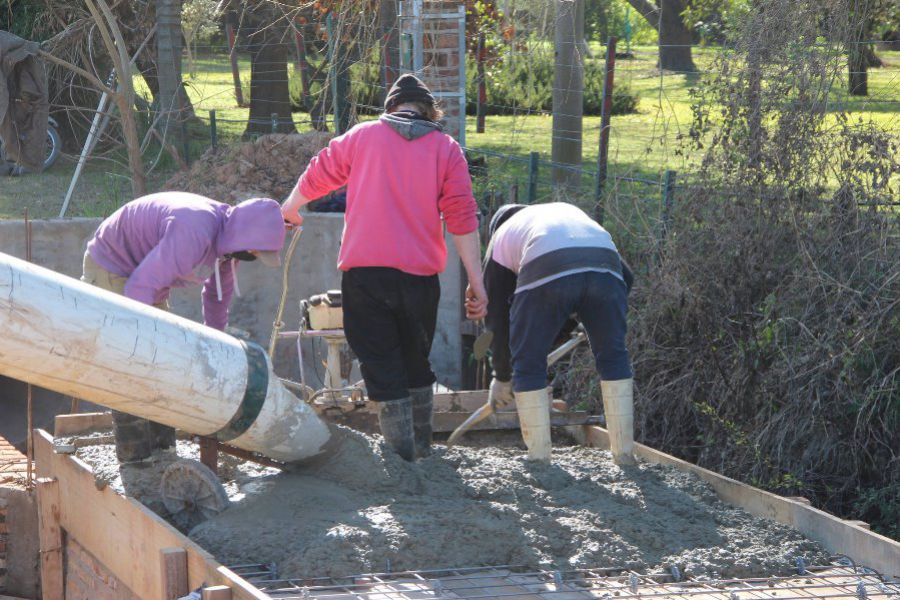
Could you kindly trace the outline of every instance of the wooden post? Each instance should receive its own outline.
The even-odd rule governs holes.
[[[180,548],[163,548],[160,552],[160,561],[162,577],[162,600],[176,600],[189,594],[187,555],[186,549]]]
[[[476,133],[485,133],[486,99],[487,101],[486,90],[485,71],[484,66],[486,55],[485,40],[485,36],[482,31],[478,36],[477,49],[477,80],[478,84],[477,101],[477,124]]]
[[[555,72],[552,105],[552,161],[556,165],[553,169],[554,190],[558,194],[567,195],[577,190],[580,185],[580,171],[573,167],[581,168],[582,154],[583,74],[583,58],[578,49],[584,38],[583,32],[584,0],[556,0],[555,41]]]
[[[672,170],[665,171],[662,193],[663,212],[662,225],[662,237],[667,238],[671,223],[671,215],[674,202],[674,191],[676,171]]]
[[[528,204],[535,204],[537,197],[538,178],[539,158],[539,152],[531,152],[530,155],[528,177]]]
[[[611,36],[608,41],[606,57],[605,76],[602,99],[601,116],[601,125],[599,143],[597,183],[595,193],[595,220],[602,224],[604,212],[603,196],[607,179],[610,121],[612,109],[614,82],[615,54],[617,38]]]
[[[232,596],[231,588],[220,585],[218,586],[214,586],[203,588],[201,594],[202,600],[231,600]]]
[[[41,584],[44,600],[64,600],[64,588],[62,550],[62,531],[60,525],[60,510],[59,481],[54,478],[39,478],[36,483],[38,503],[40,554]]]
[[[232,25],[230,22],[226,24],[226,33],[228,41],[232,74],[236,100],[239,107],[245,106],[242,90],[240,74],[236,49],[236,35]]]
[[[216,439],[211,437],[199,436],[200,462],[209,468],[213,473],[218,474],[218,443]]]
[[[348,78],[346,67],[344,44],[338,42],[339,33],[335,27],[332,13],[328,13],[326,20],[328,36],[328,57],[330,64],[330,74],[335,133],[339,135],[347,131],[349,124],[349,111],[347,105],[347,95],[349,91]]]
[[[301,106],[308,110],[309,108],[309,98],[310,94],[309,83],[309,66],[306,53],[305,40],[304,34],[300,28],[303,25],[295,22],[294,27],[294,39],[297,56],[297,62],[295,65],[295,71],[299,72],[301,81]]]
[[[217,132],[216,110],[209,110],[210,126],[210,135],[211,147],[214,153],[216,152],[218,147]]]

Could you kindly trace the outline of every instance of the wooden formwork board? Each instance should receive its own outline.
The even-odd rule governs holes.
[[[136,500],[118,494],[107,486],[99,490],[92,471],[87,464],[72,455],[56,454],[53,450],[53,438],[44,430],[35,430],[34,443],[37,473],[40,477],[58,480],[59,525],[68,537],[72,538],[94,555],[115,576],[139,598],[153,600],[163,597],[168,575],[161,557],[164,549],[182,548],[186,553],[188,587],[192,589],[223,584],[231,589],[231,598],[235,600],[267,599],[266,595],[218,563],[215,558]]]
[[[856,521],[844,520],[809,505],[807,501],[786,498],[751,486],[690,463],[644,445],[635,443],[635,456],[648,462],[672,466],[682,471],[692,473],[710,485],[724,502],[743,509],[754,516],[769,519],[792,527],[811,539],[820,543],[832,553],[849,556],[858,563],[874,569],[894,579],[900,579],[900,543],[869,530],[867,525]],[[596,426],[570,427],[571,432],[581,444],[591,447],[610,448],[607,430]]]

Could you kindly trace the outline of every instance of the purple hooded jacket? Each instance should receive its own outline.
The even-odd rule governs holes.
[[[241,251],[281,251],[285,237],[285,229],[279,203],[270,199],[254,199],[232,206],[198,195],[182,192],[163,192],[142,197],[128,203],[104,220],[86,247],[95,262],[111,273],[128,278],[124,290],[125,296],[147,304],[160,303],[168,298],[171,288],[202,284],[203,317],[206,325],[222,330],[227,326],[229,306],[235,286],[234,277],[238,261],[224,258],[226,254]]]

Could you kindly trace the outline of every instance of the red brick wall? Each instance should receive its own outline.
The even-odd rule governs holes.
[[[65,600],[141,600],[126,587],[86,550],[82,546],[72,539],[67,539],[65,546]]]

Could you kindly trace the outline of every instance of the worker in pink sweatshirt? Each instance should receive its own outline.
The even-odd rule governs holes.
[[[168,309],[167,301],[172,288],[201,285],[204,323],[218,330],[225,330],[232,294],[238,292],[236,274],[238,262],[257,260],[269,266],[278,266],[285,237],[285,226],[278,201],[268,199],[254,199],[232,206],[198,195],[181,192],[163,192],[142,197],[126,204],[103,221],[88,244],[84,257],[82,281],[164,310]],[[113,410],[117,457],[122,462],[131,462],[147,458],[154,449],[170,447],[176,442],[173,428]]]
[[[445,269],[447,254],[443,227],[450,231],[468,277],[466,310],[469,318],[478,320],[486,314],[487,301],[481,274],[477,211],[465,156],[457,142],[443,132],[438,121],[442,116],[429,89],[418,79],[409,74],[399,77],[386,96],[385,113],[378,120],[359,124],[335,139],[312,159],[282,209],[285,221],[301,224],[300,207],[346,185],[347,203],[338,267],[342,272],[342,298],[345,334],[353,351],[359,358],[369,398],[379,403],[379,424],[386,442],[407,461],[431,453],[434,374],[428,359],[435,331],[440,290],[437,275]]]

